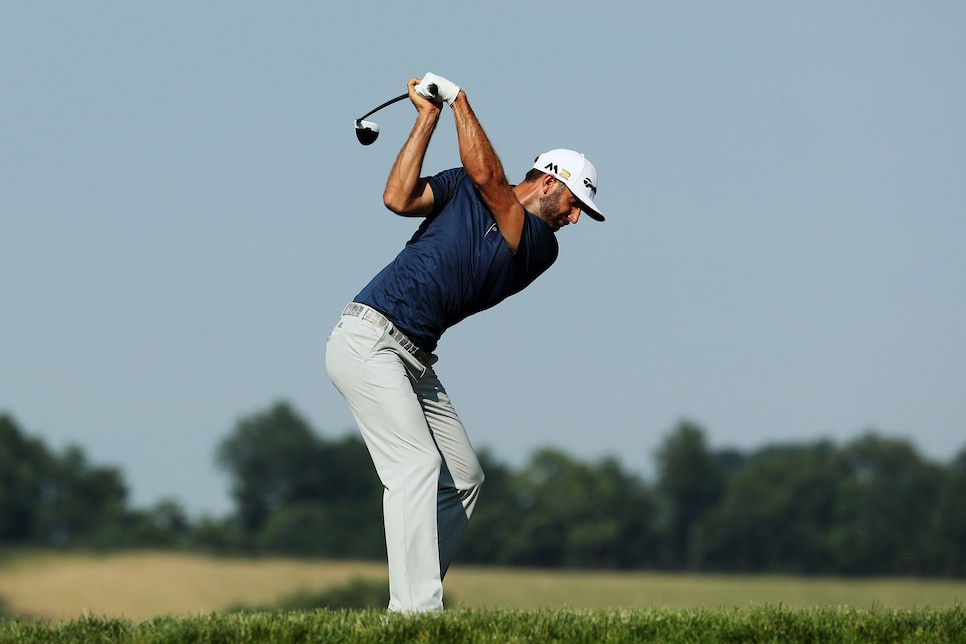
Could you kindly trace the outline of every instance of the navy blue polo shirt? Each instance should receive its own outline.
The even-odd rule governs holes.
[[[421,349],[432,353],[445,330],[471,315],[491,307],[526,287],[555,262],[558,254],[558,245],[554,233],[548,224],[532,213],[526,212],[522,234],[516,254],[511,252],[497,227],[496,222],[464,170],[460,167],[442,172],[428,179],[435,198],[434,210],[423,222],[398,256],[372,279],[354,299],[383,313]]]

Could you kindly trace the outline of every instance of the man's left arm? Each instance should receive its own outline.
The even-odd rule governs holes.
[[[525,210],[508,182],[502,164],[471,107],[464,91],[450,81],[434,74],[427,74],[416,88],[417,93],[431,84],[436,85],[435,97],[451,105],[455,121],[462,165],[493,216],[501,233],[510,249],[515,252],[521,239],[525,215]]]

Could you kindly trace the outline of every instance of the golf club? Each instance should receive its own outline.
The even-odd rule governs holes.
[[[382,109],[392,104],[400,101],[408,97],[408,93],[404,93],[387,101],[355,120],[354,124],[357,138],[362,145],[370,145],[375,142],[378,137],[379,132],[379,128],[378,124],[372,121],[364,120],[369,116]],[[434,97],[437,90],[435,84],[430,84],[428,88]]]

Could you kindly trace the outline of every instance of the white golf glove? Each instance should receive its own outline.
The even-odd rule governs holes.
[[[427,73],[415,87],[416,93],[425,98],[432,100],[440,100],[450,105],[457,97],[460,91],[459,87],[447,79],[432,73]],[[430,85],[436,85],[436,90],[435,95],[429,88]]]

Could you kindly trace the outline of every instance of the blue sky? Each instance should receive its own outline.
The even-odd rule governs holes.
[[[214,467],[214,449],[241,417],[288,400],[325,436],[353,432],[351,416],[324,373],[324,342],[342,307],[399,250],[415,226],[381,207],[382,184],[414,118],[405,101],[376,115],[383,133],[371,148],[357,144],[352,119],[405,90],[406,80],[432,70],[463,86],[513,181],[519,181],[537,153],[556,147],[580,149],[598,166],[603,225],[586,218],[560,233],[561,255],[555,267],[522,294],[449,330],[440,344],[440,373],[477,446],[516,466],[538,447],[551,445],[586,460],[616,454],[628,468],[649,475],[656,446],[680,419],[702,424],[712,446],[751,449],[773,442],[848,441],[869,429],[912,440],[927,457],[944,461],[966,445],[966,222],[966,45],[966,5],[953,2],[686,2],[333,4],[214,2],[8,2],[0,11],[0,408],[56,449],[77,442],[95,463],[121,466],[138,506],[174,496],[195,514],[230,510],[227,479]],[[423,168],[427,174],[459,164],[451,116],[444,114]]]

